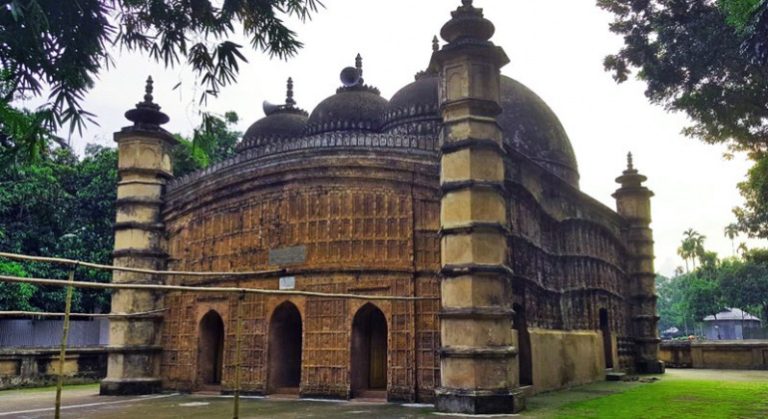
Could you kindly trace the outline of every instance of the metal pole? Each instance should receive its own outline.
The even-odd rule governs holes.
[[[236,335],[235,346],[236,344],[235,353],[235,378],[234,401],[234,406],[233,419],[239,419],[239,414],[240,388],[241,385],[240,380],[241,354],[241,343],[242,321],[242,301],[245,297],[245,293],[240,293],[236,302]]]
[[[71,303],[73,292],[72,282],[73,284],[76,266],[69,272],[68,285],[66,290],[65,307],[65,311],[64,315],[62,336],[60,345],[59,362],[55,406],[55,419],[60,419],[61,401],[61,396],[63,383],[66,348],[68,337],[71,307]]]

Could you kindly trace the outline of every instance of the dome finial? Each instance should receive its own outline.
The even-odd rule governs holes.
[[[151,76],[151,75],[146,79],[145,89],[144,102],[148,104],[154,103],[153,102],[153,80]]]
[[[287,85],[286,100],[285,105],[288,107],[292,107],[296,105],[296,101],[293,99],[294,95],[293,86],[293,81],[291,77],[290,76],[287,80]]]
[[[473,0],[462,0],[462,3],[464,7],[472,7],[473,5]]]
[[[440,49],[439,42],[437,35],[435,35],[432,40],[432,51],[434,52],[436,52]]]
[[[631,152],[628,152],[627,157],[627,168],[629,171],[634,170],[633,163],[633,157]]]
[[[145,87],[145,94],[142,102],[137,103],[134,109],[129,110],[125,114],[126,118],[134,123],[134,126],[140,126],[145,129],[159,129],[159,126],[168,122],[169,117],[160,111],[160,106],[153,102],[153,80],[150,75],[146,80]]]
[[[359,52],[356,56],[355,61],[355,66],[359,73],[362,78],[363,73],[362,64],[362,58],[360,53]]]

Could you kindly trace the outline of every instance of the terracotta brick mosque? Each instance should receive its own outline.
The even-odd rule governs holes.
[[[288,295],[247,295],[240,299],[242,320],[240,377],[242,392],[257,394],[290,393],[303,397],[348,398],[369,397],[433,403],[442,411],[470,413],[515,412],[525,407],[525,395],[603,379],[607,371],[664,372],[659,360],[650,203],[652,195],[629,157],[627,169],[617,178],[616,212],[580,191],[577,160],[564,128],[547,104],[523,84],[500,73],[509,60],[502,48],[490,42],[495,27],[470,0],[463,0],[440,31],[443,43],[435,39],[427,67],[388,100],[363,77],[362,58],[341,71],[341,87],[307,113],[295,103],[290,78],[285,104],[265,107],[266,116],[250,125],[233,157],[197,173],[175,178],[169,154],[176,140],[160,126],[168,120],[148,91],[143,101],[125,115],[133,124],[114,134],[119,147],[119,175],[114,259],[117,265],[168,270],[265,273],[248,276],[224,275],[216,279],[158,278],[132,273],[115,273],[114,281],[434,298],[378,301]],[[102,394],[139,394],[161,391],[234,390],[237,295],[123,290],[113,293],[114,313],[166,309],[162,318],[111,319],[108,375],[101,385]]]

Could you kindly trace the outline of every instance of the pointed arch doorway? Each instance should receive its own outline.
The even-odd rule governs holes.
[[[386,398],[387,382],[387,342],[388,330],[386,318],[381,310],[369,302],[359,309],[354,317],[352,327],[351,352],[351,381],[352,397],[368,396]]]
[[[302,344],[302,322],[300,313],[297,307],[291,302],[284,302],[275,309],[271,318],[269,328],[269,364],[268,389],[269,393],[298,394],[301,378]]]
[[[198,359],[198,377],[199,383],[203,386],[217,386],[221,384],[223,366],[224,344],[224,324],[220,315],[215,310],[211,310],[201,318],[199,326]]]
[[[605,366],[608,370],[613,368],[613,349],[611,332],[610,327],[609,315],[607,309],[601,308],[599,311],[599,324],[602,336],[605,362]]]
[[[530,334],[528,329],[527,318],[524,306],[516,303],[513,306],[514,315],[513,320],[513,327],[517,330],[518,336],[518,360],[519,382],[521,386],[526,386],[533,385],[533,376],[532,355]]]

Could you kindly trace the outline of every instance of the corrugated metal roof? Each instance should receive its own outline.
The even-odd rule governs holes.
[[[703,319],[704,321],[737,320],[743,320],[760,321],[760,319],[755,316],[740,309],[736,308],[729,308],[717,314],[716,318],[712,315],[707,316]]]

